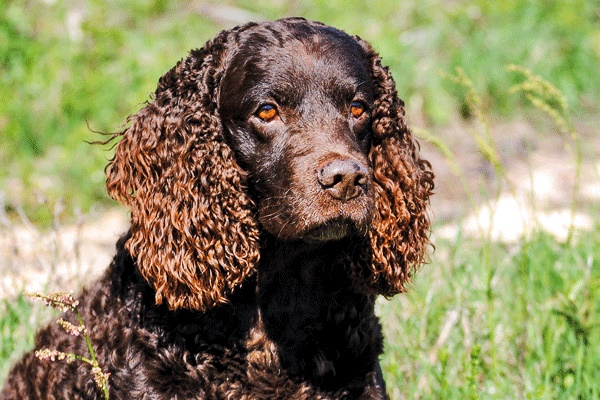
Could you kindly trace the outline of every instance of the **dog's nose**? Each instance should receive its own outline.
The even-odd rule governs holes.
[[[336,159],[326,163],[318,168],[317,175],[318,180],[322,187],[328,194],[334,198],[345,202],[358,196],[366,191],[366,186],[368,182],[368,170],[362,163],[352,160]]]

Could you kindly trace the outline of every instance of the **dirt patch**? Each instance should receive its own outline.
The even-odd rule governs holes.
[[[510,186],[481,155],[469,131],[481,128],[473,124],[460,123],[432,132],[444,140],[452,151],[465,179],[466,188],[440,152],[427,143],[423,144],[423,154],[433,162],[436,178],[436,195],[431,199],[434,218],[439,226],[434,235],[450,238],[454,237],[460,224],[464,234],[477,236],[482,232],[492,231],[492,237],[506,241],[515,241],[534,228],[540,228],[561,238],[565,237],[573,217],[575,226],[580,229],[591,229],[598,212],[600,196],[600,135],[597,130],[598,120],[591,118],[576,125],[582,139],[584,158],[581,167],[581,180],[576,199],[578,203],[577,212],[572,215],[576,172],[572,139],[563,136],[551,127],[524,120],[495,124],[491,130],[496,150],[505,169]]]
[[[115,252],[115,244],[119,236],[127,230],[128,222],[126,210],[116,209],[97,215],[88,215],[75,225],[62,226],[49,230],[41,230],[26,221],[11,222],[4,218],[3,226],[0,230],[0,297],[13,297],[23,292],[78,291],[81,286],[98,277],[108,266]]]

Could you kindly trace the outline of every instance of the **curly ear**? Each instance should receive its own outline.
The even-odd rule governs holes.
[[[372,125],[373,143],[369,156],[373,168],[376,210],[375,220],[370,235],[371,249],[372,284],[378,293],[389,296],[403,291],[414,269],[424,262],[429,239],[430,222],[426,211],[434,185],[430,162],[419,157],[419,147],[407,126],[404,117],[404,103],[398,97],[393,79],[387,67],[382,67],[380,58],[367,42],[360,41],[370,61],[375,95]]]
[[[231,149],[225,144],[215,100],[226,56],[225,50],[231,46],[227,41],[233,31],[223,33],[203,48],[193,51],[160,79],[154,101],[128,119],[132,126],[117,135],[122,137],[116,148],[115,156],[106,167],[108,193],[116,200],[131,207],[131,237],[126,245],[141,273],[156,291],[156,303],[166,302],[171,309],[181,308],[202,310],[225,301],[229,293],[252,273],[259,257],[258,241],[259,231],[254,215],[255,206],[245,191],[245,174],[237,165]]]

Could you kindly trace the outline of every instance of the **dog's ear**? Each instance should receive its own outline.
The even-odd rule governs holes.
[[[404,291],[414,269],[424,262],[429,240],[430,223],[427,208],[434,185],[430,162],[419,157],[419,147],[405,121],[404,103],[398,97],[393,79],[387,67],[383,67],[379,57],[367,42],[360,41],[369,59],[375,96],[372,118],[372,127],[373,143],[369,156],[373,170],[376,210],[373,227],[370,232],[371,250],[371,283],[378,293],[388,296]]]
[[[215,99],[228,51],[234,47],[231,38],[234,31],[222,33],[201,49],[193,51],[160,79],[153,102],[129,118],[130,127],[116,135],[123,137],[116,147],[115,155],[106,168],[108,193],[116,200],[131,207],[131,237],[126,244],[141,273],[156,290],[156,303],[166,302],[171,309],[180,308],[202,310],[226,301],[228,294],[253,272],[259,257],[259,229],[255,216],[255,207],[245,190],[245,173],[238,167],[232,151],[224,141]]]

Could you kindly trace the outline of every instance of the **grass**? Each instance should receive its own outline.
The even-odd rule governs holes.
[[[20,295],[15,299],[4,299],[0,301],[0,379],[3,381],[11,366],[25,351],[31,349],[34,343],[34,334],[39,324],[46,319],[40,316],[41,311],[40,307],[34,306],[24,295]]]
[[[491,399],[523,398],[542,399],[600,399],[600,319],[600,250],[597,245],[600,238],[600,227],[591,233],[577,237],[569,248],[543,232],[538,232],[514,246],[495,244],[492,249],[494,274],[490,291],[487,286],[487,273],[481,267],[482,247],[480,241],[458,237],[451,241],[436,241],[438,251],[431,264],[420,272],[413,287],[406,295],[379,304],[387,339],[383,367],[393,398],[468,398]]]
[[[596,3],[582,0],[548,2],[407,0],[396,4],[380,1],[349,7],[340,0],[280,2],[262,0],[230,2],[224,19],[216,3],[189,3],[209,8],[191,10],[176,2],[139,0],[113,3],[114,13],[101,2],[87,1],[81,10],[70,3],[9,1],[0,4],[0,92],[11,101],[0,103],[1,156],[9,173],[0,175],[0,192],[5,193],[8,212],[22,210],[44,227],[63,217],[36,203],[34,193],[41,190],[48,205],[63,197],[66,211],[107,205],[102,169],[110,153],[84,143],[98,137],[90,130],[113,131],[150,96],[158,78],[191,48],[200,46],[220,29],[235,24],[230,18],[240,10],[263,19],[295,14],[321,20],[370,40],[391,67],[410,116],[423,122],[418,134],[453,119],[465,118],[477,121],[468,137],[497,173],[489,186],[472,185],[442,137],[428,135],[428,141],[441,153],[465,191],[465,211],[498,199],[503,191],[515,192],[491,135],[488,118],[517,118],[538,108],[547,114],[566,144],[577,171],[570,211],[595,212],[577,200],[584,145],[573,120],[582,114],[599,112],[600,19]],[[498,399],[600,399],[600,219],[595,215],[595,226],[588,232],[570,228],[567,240],[559,240],[535,227],[512,245],[494,240],[489,229],[475,238],[467,235],[459,220],[455,238],[434,238],[436,249],[429,264],[420,271],[408,293],[377,303],[387,339],[382,365],[392,399]],[[35,329],[52,315],[21,297],[0,301],[0,383],[20,353],[32,347]],[[81,17],[81,24],[70,28],[66,22]]]

